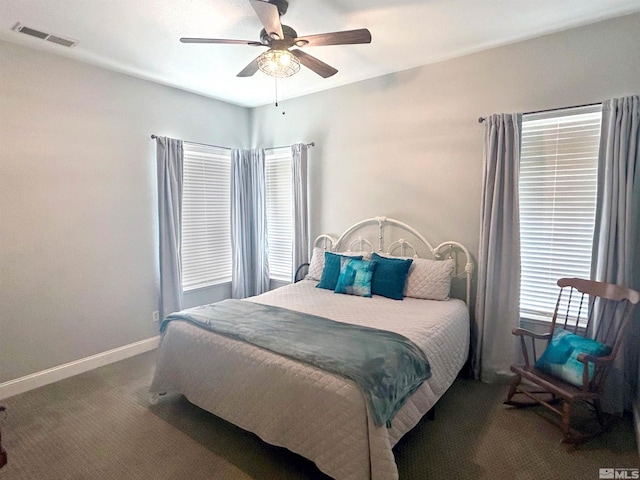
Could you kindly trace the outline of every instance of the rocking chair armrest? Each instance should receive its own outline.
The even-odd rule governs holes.
[[[533,360],[535,362],[537,358],[535,341],[536,339],[547,340],[551,338],[551,333],[538,334],[522,328],[515,328],[512,330],[512,334],[520,337],[520,342],[525,363],[526,366],[530,366],[529,350],[525,341],[525,337],[531,337],[531,346],[532,350]]]
[[[588,354],[582,353],[576,357],[579,362],[583,363],[583,376],[582,374],[583,381],[582,390],[589,391],[591,384],[589,376],[589,362],[593,362],[596,367],[608,364],[614,361],[614,356],[593,356]]]
[[[584,364],[588,364],[588,362],[592,362],[597,365],[601,365],[609,363],[615,359],[611,356],[594,356],[587,354],[583,353],[576,356],[577,360]]]
[[[522,336],[528,336],[537,339],[547,340],[551,338],[551,334],[550,333],[538,334],[522,328],[515,328],[511,331],[513,335]]]

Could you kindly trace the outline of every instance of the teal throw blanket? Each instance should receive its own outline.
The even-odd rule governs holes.
[[[162,322],[161,333],[166,327],[168,322],[175,320],[185,320],[221,335],[244,341],[293,359],[304,362],[354,381],[362,391],[368,403],[370,413],[376,426],[391,426],[391,420],[407,400],[431,374],[430,366],[425,354],[416,344],[401,335],[387,331],[344,323],[279,307],[258,304],[245,300],[229,300],[184,310],[167,316]]]

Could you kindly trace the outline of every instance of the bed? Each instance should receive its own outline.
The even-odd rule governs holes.
[[[284,447],[313,461],[321,471],[339,480],[387,480],[399,478],[392,448],[435,404],[453,382],[467,359],[469,342],[469,289],[473,267],[469,253],[463,245],[449,240],[434,247],[415,229],[399,221],[384,217],[377,217],[357,223],[337,239],[329,235],[322,235],[315,241],[314,258],[322,251],[342,252],[346,255],[369,252],[405,258],[417,258],[425,253],[437,260],[447,260],[453,264],[452,278],[460,280],[463,300],[456,299],[440,300],[406,297],[400,301],[373,294],[371,298],[338,294],[318,286],[313,258],[306,279],[245,300],[257,304],[284,308],[341,322],[394,332],[410,340],[427,355],[432,375],[405,401],[388,426],[374,424],[368,402],[355,382],[341,376],[245,342],[206,330],[189,322],[175,321],[167,323],[157,355],[157,365],[150,389],[152,393],[181,393],[192,403],[242,428],[255,433],[267,443]],[[361,234],[372,227],[371,240]]]

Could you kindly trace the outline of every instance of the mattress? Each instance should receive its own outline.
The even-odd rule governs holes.
[[[434,301],[409,298],[399,301],[377,296],[370,298],[336,294],[332,291],[315,288],[317,282],[305,280],[246,300],[286,308],[345,322],[393,331],[407,337],[424,350],[431,365],[432,375],[413,395],[395,416],[390,427],[375,427],[369,416],[363,395],[352,381],[254,346],[207,331],[186,322],[174,321],[169,324],[160,344],[151,392],[183,393],[189,401],[218,416],[258,435],[266,442],[287,448],[315,462],[320,470],[339,480],[386,480],[399,478],[392,448],[404,434],[414,427],[453,382],[467,357],[469,340],[469,319],[467,306],[460,300]]]

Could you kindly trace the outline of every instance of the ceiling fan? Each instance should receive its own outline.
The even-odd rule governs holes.
[[[285,14],[288,8],[288,0],[249,0],[264,27],[260,33],[260,41],[202,38],[180,38],[181,43],[238,44],[270,48],[257,57],[236,75],[240,77],[249,77],[256,73],[259,69],[269,75],[276,77],[286,77],[297,73],[301,64],[323,77],[327,78],[335,74],[338,70],[299,49],[306,46],[317,46],[371,43],[371,34],[367,28],[298,37],[297,32],[291,27],[281,24],[280,17]]]

